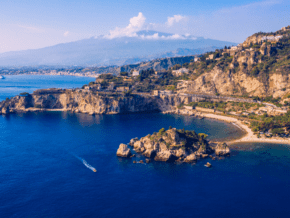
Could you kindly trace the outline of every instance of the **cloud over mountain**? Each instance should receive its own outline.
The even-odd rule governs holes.
[[[134,37],[139,38],[145,40],[174,40],[191,39],[195,41],[196,37],[194,37],[189,34],[182,35],[178,34],[166,35],[159,35],[159,33],[149,34],[140,34],[140,30],[142,33],[142,30],[147,30],[151,28],[157,28],[161,26],[168,26],[170,27],[177,23],[188,20],[186,16],[179,15],[175,15],[172,17],[168,17],[168,21],[164,24],[146,23],[146,18],[141,11],[137,16],[130,18],[130,22],[129,22],[128,26],[127,26],[123,28],[117,27],[113,30],[111,30],[109,34],[104,36],[103,37],[107,39],[111,39],[123,37]]]

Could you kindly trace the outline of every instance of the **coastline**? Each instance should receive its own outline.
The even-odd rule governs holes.
[[[240,138],[232,140],[226,141],[225,141],[229,146],[237,143],[244,142],[253,142],[264,143],[281,144],[285,144],[290,145],[290,138],[286,138],[276,137],[268,138],[264,137],[258,138],[248,126],[240,120],[236,118],[215,114],[202,112],[198,112],[196,113],[192,112],[188,113],[181,110],[175,110],[177,111],[172,111],[162,112],[165,113],[173,113],[181,115],[185,115],[201,117],[206,118],[219,120],[225,122],[230,123],[236,126],[246,133],[245,135]]]
[[[235,139],[230,141],[226,141],[226,142],[229,146],[237,143],[244,142],[252,142],[265,143],[282,144],[286,144],[290,145],[290,139],[288,138],[286,139],[279,137],[266,138],[264,137],[258,138],[248,126],[241,121],[235,118],[223,116],[221,115],[212,114],[202,113],[202,116],[206,118],[216,119],[219,120],[231,123],[246,132],[246,135],[238,139]]]

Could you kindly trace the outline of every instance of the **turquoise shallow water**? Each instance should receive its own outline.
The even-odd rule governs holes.
[[[144,136],[163,127],[167,128],[171,125],[178,128],[193,129],[198,132],[205,132],[213,138],[220,138],[240,134],[232,125],[210,120],[197,120],[193,118],[172,115],[154,114],[132,114],[97,116],[92,116],[84,114],[73,114],[60,112],[42,113],[13,114],[0,117],[0,214],[4,217],[246,217],[288,217],[290,210],[288,205],[290,190],[289,185],[290,153],[289,146],[283,145],[272,145],[250,144],[245,151],[234,151],[232,156],[223,160],[211,161],[213,167],[209,169],[203,166],[208,160],[200,160],[196,165],[184,164],[171,164],[156,162],[148,164],[133,164],[131,159],[116,158],[116,151],[120,143],[127,143],[131,138]],[[81,158],[97,169],[97,173],[93,173],[77,157]],[[143,159],[137,155],[136,160]]]

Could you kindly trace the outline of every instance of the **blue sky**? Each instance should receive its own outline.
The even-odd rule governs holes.
[[[122,36],[134,36],[134,32],[144,29],[152,29],[158,31],[180,34],[189,34],[197,36],[235,42],[242,42],[248,36],[259,31],[275,31],[284,26],[290,25],[290,0],[266,0],[262,1],[242,0],[238,1],[222,0],[217,1],[209,0],[198,1],[194,0],[190,1],[186,0],[172,1],[165,0],[127,1],[120,0],[116,1],[77,0],[52,0],[48,1],[40,0],[1,0],[0,5],[0,53],[10,51],[30,49],[34,49],[61,43],[69,42],[100,35],[105,35],[111,38]]]

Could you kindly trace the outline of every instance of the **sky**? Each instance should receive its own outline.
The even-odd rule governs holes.
[[[260,31],[267,32],[276,31],[282,27],[290,25],[290,0],[262,0],[258,1],[248,0],[241,0],[237,1],[227,0],[181,0],[177,1],[169,0],[145,0],[138,1],[134,0],[113,0],[109,1],[89,0],[0,0],[0,53],[11,51],[34,49],[70,42],[93,37],[103,37],[110,39],[124,36],[131,37],[140,37],[135,34],[141,30],[151,30],[175,34],[170,39],[174,40],[186,36],[196,36],[239,43],[244,41],[249,36]],[[150,38],[142,36],[147,40],[165,40],[156,34]]]

